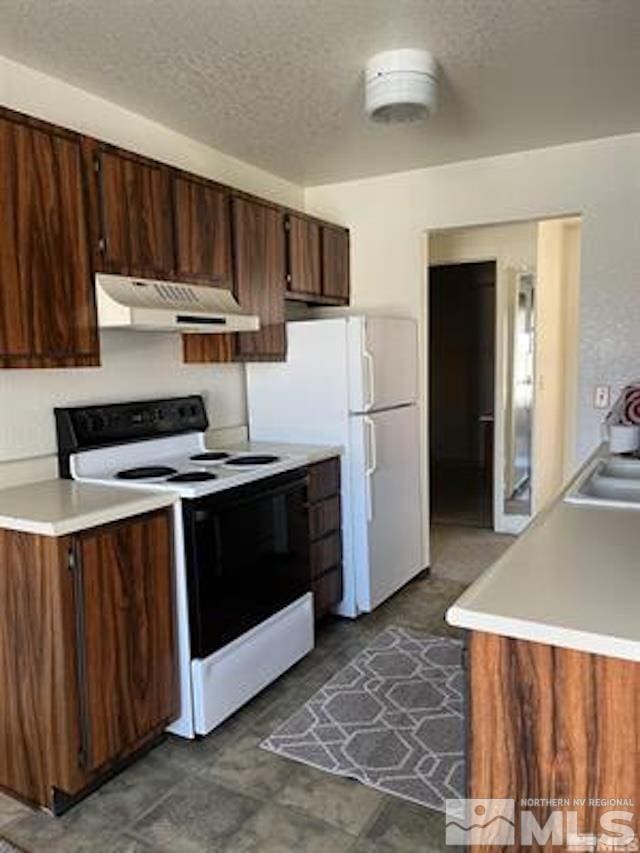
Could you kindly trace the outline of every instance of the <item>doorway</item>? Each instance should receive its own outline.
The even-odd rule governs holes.
[[[428,300],[429,416],[424,428],[429,431],[431,520],[450,525],[492,529],[499,533],[519,534],[542,507],[555,497],[575,468],[575,421],[578,368],[581,223],[579,215],[551,219],[456,228],[428,233]]]
[[[493,473],[496,280],[496,261],[435,264],[429,270],[429,353],[430,376],[429,427],[431,468],[430,489],[431,516],[435,523],[492,528],[493,524]]]

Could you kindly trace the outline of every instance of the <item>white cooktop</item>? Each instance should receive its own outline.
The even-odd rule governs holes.
[[[187,499],[197,498],[298,468],[309,463],[313,455],[303,447],[288,448],[284,451],[272,446],[246,446],[242,448],[206,447],[203,433],[194,433],[80,452],[70,458],[71,477],[81,482],[101,484],[125,488],[166,491]],[[118,472],[129,469],[148,466],[162,466],[174,469],[179,474],[204,471],[215,475],[215,479],[208,479],[201,482],[178,482],[169,480],[167,475],[130,480],[118,478]],[[237,461],[256,454],[277,456],[277,461],[261,465],[239,466]],[[230,454],[228,458],[216,461],[196,460],[190,458],[198,454],[211,451]]]

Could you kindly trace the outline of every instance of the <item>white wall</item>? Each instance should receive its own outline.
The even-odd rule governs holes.
[[[494,423],[495,427],[494,448],[494,525],[496,530],[511,530],[511,520],[504,517],[505,479],[505,462],[512,454],[510,438],[512,431],[511,418],[507,416],[509,392],[509,335],[515,273],[521,271],[534,271],[536,263],[537,233],[537,222],[524,222],[503,225],[467,228],[431,232],[429,242],[429,263],[452,263],[496,260],[495,368]]]
[[[246,423],[243,367],[239,365],[183,365],[178,336],[107,332],[102,337],[102,368],[58,370],[0,370],[0,461],[51,454],[56,450],[52,410],[54,405],[197,392],[205,393],[212,425],[223,427]],[[0,57],[0,104],[99,138],[109,142],[288,205],[303,207],[303,188],[228,156],[93,95]]]
[[[592,406],[592,389],[595,384],[610,384],[615,390],[637,374],[640,361],[640,272],[640,133],[623,136],[311,188],[306,191],[307,210],[349,225],[352,230],[352,283],[355,309],[397,312],[422,319],[424,344],[426,230],[582,214],[580,337],[580,364],[577,400],[576,458],[582,458],[599,442],[601,413]]]

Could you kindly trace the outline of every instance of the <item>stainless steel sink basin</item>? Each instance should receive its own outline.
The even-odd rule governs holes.
[[[598,460],[574,485],[566,495],[565,500],[571,503],[622,508],[640,509],[640,459],[619,457],[612,457]]]

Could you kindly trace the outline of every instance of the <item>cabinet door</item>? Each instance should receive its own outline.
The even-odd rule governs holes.
[[[99,270],[118,274],[165,278],[173,273],[174,266],[171,221],[171,203],[168,167],[126,153],[98,147],[94,157],[94,165],[97,175],[99,198],[99,231],[97,265]]]
[[[287,275],[287,291],[297,294],[322,295],[320,225],[312,220],[292,214],[287,217],[288,270]]]
[[[284,294],[285,284],[285,238],[283,214],[278,209],[239,197],[234,197],[232,201],[232,217],[234,241],[235,283],[237,298],[243,308],[260,316],[261,328],[259,332],[238,334],[236,360],[249,361],[267,361],[284,360],[286,356],[286,336]]]
[[[97,363],[98,348],[80,139],[76,135],[4,110],[0,115],[0,361],[3,366],[67,366]]]
[[[84,702],[83,715],[85,727],[87,769],[92,770],[134,749],[149,735],[164,728],[178,713],[176,645],[175,641],[171,531],[169,511],[163,511],[88,532],[76,538],[77,562],[81,590],[76,604],[80,619],[83,658],[81,678]]]
[[[231,240],[230,227],[230,202],[228,193],[203,180],[181,175],[173,175],[172,182],[176,261],[176,276],[181,280],[193,280],[199,284],[232,288]]]
[[[322,295],[332,299],[338,304],[345,304],[349,302],[350,292],[349,251],[349,233],[348,229],[323,225],[321,234],[322,240]]]

